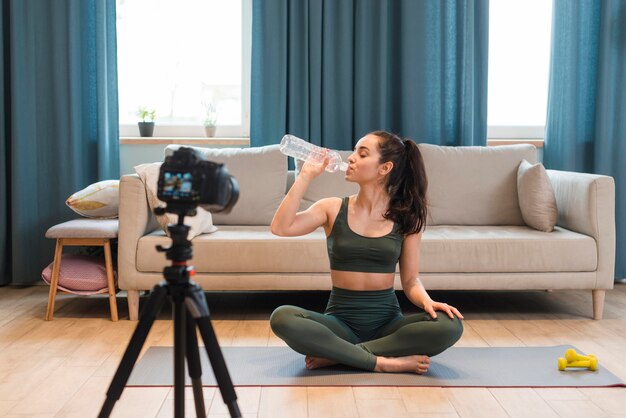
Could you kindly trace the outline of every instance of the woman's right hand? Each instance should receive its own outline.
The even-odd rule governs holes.
[[[329,198],[321,199],[314,203],[307,209],[301,212],[298,212],[301,201],[307,188],[312,180],[323,172],[330,162],[330,158],[327,154],[328,150],[325,150],[323,164],[314,161],[306,160],[297,174],[296,180],[279,206],[275,214],[271,224],[271,232],[276,235],[281,236],[299,236],[307,234],[326,224],[328,220],[328,214]]]
[[[325,156],[324,160],[322,164],[317,163],[316,161],[306,160],[298,173],[298,177],[302,176],[303,177],[309,180],[312,180],[323,172],[324,172],[330,161],[330,157]],[[325,154],[329,151],[328,150],[324,150]]]

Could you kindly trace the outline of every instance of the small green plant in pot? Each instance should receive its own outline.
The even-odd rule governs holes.
[[[156,111],[155,109],[149,109],[145,106],[140,106],[138,109],[137,114],[141,120],[138,124],[140,135],[142,137],[152,137],[153,135],[155,123]],[[150,121],[145,121],[147,117]]]
[[[217,114],[215,105],[212,103],[204,103],[205,111],[205,116],[204,123],[205,133],[207,137],[211,137],[215,136],[216,129],[217,123]]]

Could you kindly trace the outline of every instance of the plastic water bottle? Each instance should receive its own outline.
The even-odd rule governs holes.
[[[320,147],[295,136],[287,134],[282,139],[279,148],[282,153],[297,159],[304,161],[308,161],[319,165],[323,164],[325,156],[331,157],[325,171],[333,173],[339,170],[346,171],[348,167],[348,163],[342,161],[342,159],[338,152],[330,150],[326,152],[326,148]]]

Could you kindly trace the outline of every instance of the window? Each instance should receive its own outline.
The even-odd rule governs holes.
[[[520,139],[543,138],[547,106],[551,33],[552,2],[545,0],[512,1],[508,0],[491,0],[489,4],[489,48],[488,103],[488,138],[515,138]]]
[[[117,34],[120,136],[138,136],[137,111],[140,106],[156,110],[155,136],[201,137],[205,135],[203,125],[211,111],[217,116],[217,136],[249,136],[251,0],[117,0]]]

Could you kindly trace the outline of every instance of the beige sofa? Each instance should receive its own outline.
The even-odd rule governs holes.
[[[553,233],[540,232],[525,225],[520,210],[517,189],[517,170],[521,161],[537,162],[537,151],[531,144],[494,147],[443,147],[420,144],[429,180],[429,220],[422,240],[420,277],[427,289],[483,290],[589,289],[593,296],[593,318],[601,319],[605,290],[613,288],[615,251],[614,184],[612,177],[597,175],[547,170],[558,206],[558,223]],[[193,239],[194,257],[191,261],[198,273],[194,278],[206,291],[323,290],[331,288],[324,232],[320,229],[303,237],[278,237],[271,234],[269,224],[273,214],[297,174],[287,169],[287,160],[275,146],[240,149],[201,149],[207,159],[224,162],[240,184],[241,196],[230,215],[214,214],[213,221],[219,228],[215,233],[200,235]],[[122,176],[120,187],[120,215],[118,270],[119,287],[128,292],[130,320],[138,318],[139,291],[150,289],[162,279],[162,268],[170,263],[154,247],[159,244],[167,246],[171,242],[158,226],[148,207],[144,185],[137,175]],[[343,173],[323,173],[308,190],[301,208],[324,196],[344,196],[356,192],[356,185],[343,181]],[[167,154],[178,146],[168,146]],[[397,277],[396,288],[401,288]]]

